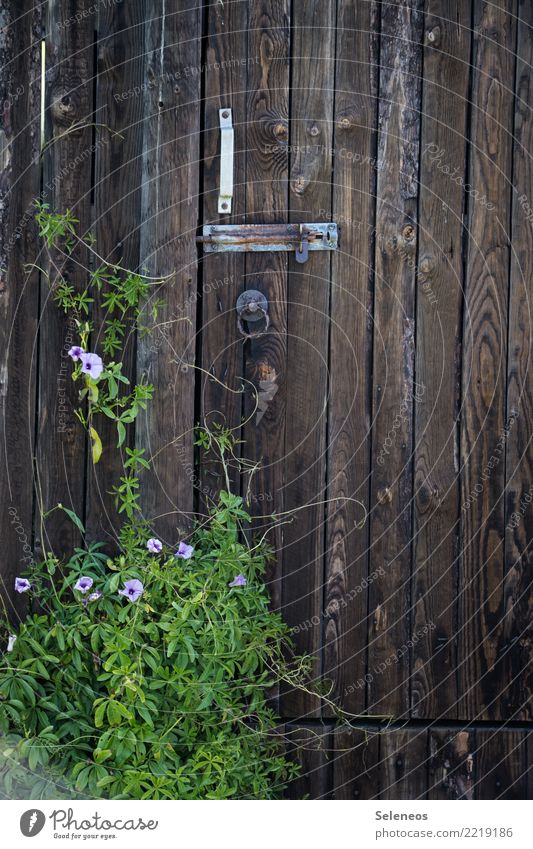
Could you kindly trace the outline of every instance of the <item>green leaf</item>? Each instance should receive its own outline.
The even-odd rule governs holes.
[[[100,438],[95,428],[91,426],[90,429],[90,434],[92,441],[92,456],[93,464],[97,464],[100,459],[102,454],[102,443]]]
[[[126,438],[126,429],[122,421],[117,421],[118,443],[117,447],[121,448]]]
[[[85,528],[83,524],[77,515],[71,510],[67,508],[62,504],[58,504],[58,508],[62,510],[66,513],[82,534],[85,534]]]

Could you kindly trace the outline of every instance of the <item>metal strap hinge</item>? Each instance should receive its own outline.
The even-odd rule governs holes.
[[[336,250],[338,243],[338,229],[336,223],[306,223],[304,224],[260,224],[238,225],[205,225],[197,241],[202,244],[204,253],[256,251],[294,251],[296,260],[302,263],[306,261],[310,251]]]
[[[220,186],[218,204],[218,214],[230,214],[232,209],[233,185],[234,133],[232,122],[232,112],[230,108],[219,109],[219,116],[221,135],[220,172]]]

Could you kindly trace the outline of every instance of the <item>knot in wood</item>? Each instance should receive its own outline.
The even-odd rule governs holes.
[[[274,125],[273,130],[273,134],[275,138],[281,141],[286,141],[288,134],[288,129],[287,125],[283,122],[279,121]]]
[[[51,112],[52,120],[55,125],[66,126],[70,126],[81,117],[81,101],[78,94],[62,87],[52,92],[51,103]]]
[[[307,183],[306,179],[303,174],[299,174],[292,182],[292,189],[296,195],[300,195],[304,194],[306,187]]]
[[[392,502],[392,492],[389,487],[385,487],[378,491],[378,500],[379,504],[383,505],[388,504]]]
[[[337,120],[337,128],[341,130],[348,130],[352,125],[350,118],[345,114],[340,116]]]
[[[437,46],[440,42],[441,38],[441,31],[439,26],[437,25],[426,32],[426,38],[427,42],[433,46]]]
[[[320,131],[318,126],[316,124],[312,124],[308,129],[309,134],[313,137],[314,137],[318,136]]]

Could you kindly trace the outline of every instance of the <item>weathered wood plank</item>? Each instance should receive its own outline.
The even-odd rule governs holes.
[[[390,729],[382,733],[380,740],[380,763],[381,783],[380,798],[387,799],[408,799],[413,800],[425,798],[427,787],[428,757],[427,752],[427,730],[418,728],[412,729]]]
[[[90,0],[59,0],[48,5],[46,29],[46,141],[48,146],[44,155],[43,195],[51,210],[62,213],[71,208],[79,222],[78,231],[82,236],[91,230],[91,161],[95,146],[93,139],[94,5]],[[41,288],[41,315],[39,333],[39,382],[37,454],[36,458],[39,513],[62,503],[82,518],[84,512],[85,490],[85,434],[73,412],[79,404],[78,391],[71,379],[71,363],[67,351],[79,339],[73,319],[66,317],[53,300],[51,290],[62,278],[80,291],[87,287],[89,260],[87,248],[79,244],[70,257],[53,250],[51,262],[44,263],[48,279],[44,279]],[[50,550],[65,557],[79,541],[79,531],[61,511],[55,511],[43,526],[40,521],[36,530],[37,551]],[[82,19],[74,22],[74,14]]]
[[[476,730],[476,750],[474,754],[475,779],[474,786],[474,799],[526,799],[526,772],[525,765],[526,747],[524,731],[496,730]]]
[[[463,364],[463,398],[461,432],[462,557],[459,602],[459,669],[460,717],[496,719],[506,717],[505,694],[508,684],[505,665],[502,661],[503,625],[505,443],[516,422],[512,409],[506,413],[505,399],[508,301],[511,155],[512,141],[508,130],[512,125],[513,102],[508,89],[515,67],[515,3],[487,4],[480,1],[475,3],[475,43],[469,184],[477,194],[469,197],[468,226],[469,240],[467,266]]]
[[[531,366],[533,339],[531,320],[531,305],[533,294],[533,170],[531,159],[533,144],[533,118],[531,110],[533,87],[533,6],[523,1],[519,6],[520,24],[518,30],[514,139],[512,236],[508,363],[507,410],[518,414],[506,447],[506,494],[505,568],[503,646],[506,690],[503,696],[504,714],[515,718],[531,719],[533,715],[533,684],[529,670],[533,659],[532,605],[533,559],[531,544],[533,537],[533,455],[531,445],[531,435],[533,431],[533,374]]]
[[[322,726],[306,726],[305,724],[287,723],[284,730],[289,756],[296,760],[301,768],[301,772],[297,779],[293,781],[287,790],[286,798],[293,799],[323,799],[327,798],[331,788],[328,759],[330,755],[332,744],[331,727],[326,725]]]
[[[119,262],[122,267],[136,271],[139,264],[139,238],[141,218],[142,124],[145,86],[143,73],[145,0],[134,0],[127,3],[98,5],[96,120],[100,126],[97,133],[98,145],[95,156],[95,248],[104,260]],[[86,525],[90,536],[115,540],[121,521],[116,512],[111,490],[123,472],[123,451],[116,449],[117,437],[115,424],[102,415],[96,427],[104,445],[104,454],[99,464],[94,467],[89,453],[89,464],[87,486]],[[133,382],[135,378],[135,330],[130,325],[126,331],[126,343],[121,358],[124,374]],[[95,329],[93,348],[99,349],[103,324],[107,316],[105,309],[95,309],[92,316]],[[132,445],[134,439],[130,436],[127,444]]]
[[[285,454],[284,437],[287,397],[292,388],[287,356],[287,278],[288,256],[282,252],[246,254],[246,277],[239,289],[257,289],[265,293],[269,304],[270,327],[268,334],[244,343],[246,385],[244,410],[245,416],[243,455],[253,463],[261,462],[250,488],[250,512],[254,516],[253,531],[257,536],[265,532],[263,517],[285,511]],[[250,6],[248,41],[247,131],[246,136],[246,195],[247,223],[283,223],[288,218],[289,54],[289,1],[285,0],[263,0]],[[281,606],[282,551],[284,544],[283,529],[278,526],[267,538],[275,553],[266,578],[273,608],[279,610]],[[245,492],[249,483],[245,480]]]
[[[461,731],[457,732],[449,730],[431,728],[429,732],[429,766],[428,799],[473,799],[473,752],[475,748],[474,735],[472,731]]]
[[[296,648],[313,656],[315,677],[320,677],[323,619],[324,543],[326,444],[326,401],[328,385],[328,348],[331,257],[325,252],[311,255],[306,265],[299,265],[293,256],[289,257],[287,332],[285,464],[285,510],[299,510],[284,531],[283,578],[283,610],[286,620],[295,627],[309,621],[312,626],[300,629],[295,636]],[[310,0],[294,6],[290,130],[291,160],[290,183],[290,220],[294,222],[314,221],[319,210],[324,220],[331,218],[331,187],[334,69],[334,48],[335,6]],[[286,693],[283,702],[283,713],[294,717],[319,710],[319,700],[301,691]]]
[[[333,198],[333,218],[341,227],[340,247],[332,259],[330,346],[330,375],[327,475],[328,516],[326,557],[324,675],[333,682],[332,697],[348,711],[362,713],[365,708],[366,645],[367,641],[368,522],[358,528],[369,508],[371,438],[372,273],[373,263],[372,234],[376,183],[375,152],[377,121],[377,54],[379,35],[379,13],[376,3],[355,4],[342,0],[338,4],[335,94]],[[362,501],[363,509],[352,500]]]
[[[228,4],[209,4],[206,50],[203,173],[203,223],[246,223],[246,189],[247,65],[253,60],[248,51],[247,36],[248,4],[243,0]],[[201,416],[206,425],[211,428],[215,425],[232,428],[236,438],[240,437],[243,399],[241,389],[244,370],[242,341],[237,331],[235,303],[244,281],[245,254],[223,253],[203,255],[201,271],[202,280],[201,307],[202,324],[201,365],[204,371],[199,377],[201,384]],[[231,215],[221,217],[218,212],[218,198],[220,183],[220,147],[219,108],[231,107],[234,130],[234,193]],[[204,508],[217,499],[220,489],[226,487],[219,460],[205,455],[201,459],[199,486],[201,503]],[[230,481],[235,491],[240,492],[239,476],[233,467],[230,471]]]
[[[368,690],[368,712],[402,714],[409,706],[410,566],[413,432],[412,413],[414,386],[415,255],[418,182],[421,52],[422,18],[418,0],[382,6],[380,62],[381,66],[376,227],[375,296],[373,367],[373,390],[374,396],[371,537],[371,562],[384,571],[370,586],[369,672],[372,677]]]
[[[3,105],[0,117],[0,303],[0,442],[2,455],[3,483],[0,499],[0,537],[2,541],[2,559],[0,567],[0,594],[2,609],[13,621],[24,611],[26,599],[13,593],[14,578],[33,563],[32,534],[32,496],[35,399],[35,365],[34,358],[38,308],[38,272],[26,272],[23,264],[35,262],[38,248],[33,202],[39,195],[40,183],[39,153],[40,125],[41,11],[28,0],[13,2],[4,3],[2,29],[0,35],[0,101]]]
[[[158,536],[170,543],[176,541],[176,526],[182,535],[190,525],[194,489],[187,470],[193,467],[192,431],[194,424],[194,383],[197,256],[195,238],[198,215],[200,104],[200,67],[201,33],[201,6],[196,0],[180,11],[170,11],[149,0],[145,25],[146,79],[144,131],[141,263],[152,276],[169,276],[156,294],[165,302],[157,321],[166,323],[164,344],[157,348],[149,337],[138,340],[137,379],[143,376],[157,388],[147,413],[137,418],[136,443],[154,467],[143,478],[142,510]]]
[[[415,717],[457,716],[456,657],[456,593],[458,577],[459,485],[458,477],[459,435],[456,421],[460,403],[460,368],[463,268],[461,245],[465,174],[470,45],[470,10],[467,4],[457,4],[456,0],[431,0],[426,9],[421,137],[420,188],[417,275],[417,323],[415,410],[414,543],[411,708]]]
[[[333,732],[334,748],[333,777],[333,798],[337,800],[342,799],[371,799],[379,794],[381,768],[379,764],[379,736],[378,729],[370,729],[365,732],[339,727]]]

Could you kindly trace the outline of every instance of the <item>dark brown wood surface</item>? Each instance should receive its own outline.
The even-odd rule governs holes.
[[[355,713],[364,713],[366,690],[366,647],[369,565],[368,524],[365,520],[370,495],[372,318],[373,228],[375,205],[376,171],[373,160],[376,152],[379,8],[377,4],[342,2],[338,6],[334,127],[333,218],[340,226],[340,248],[332,257],[327,459],[327,510],[326,565],[324,605],[324,673],[334,686],[332,694],[345,709]],[[342,381],[334,377],[342,373]]]
[[[40,133],[41,52],[40,45],[42,23],[40,10],[33,13],[32,2],[9,2],[5,4],[2,38],[0,45],[0,100],[3,104],[0,121],[0,160],[2,169],[0,180],[0,365],[1,384],[0,434],[2,481],[0,524],[3,551],[0,588],[3,609],[14,621],[25,608],[25,599],[13,594],[14,578],[31,566],[33,556],[32,521],[32,490],[35,414],[35,393],[39,272],[25,269],[24,264],[36,261],[38,248],[33,202],[39,193],[40,176],[39,157]]]
[[[53,289],[63,280],[82,292],[88,284],[89,252],[83,244],[78,244],[70,256],[56,249],[52,250],[50,259],[43,257],[39,330],[38,425],[36,451],[37,518],[36,547],[38,553],[53,552],[61,558],[68,556],[80,541],[79,530],[62,511],[55,511],[45,522],[41,516],[61,503],[83,519],[86,487],[86,441],[84,431],[74,412],[78,404],[78,387],[71,381],[71,363],[68,353],[69,347],[79,342],[74,321],[63,313],[53,299]],[[81,237],[91,232],[92,216],[91,206],[93,138],[94,40],[95,21],[94,4],[87,0],[76,3],[60,0],[47,8],[46,33],[45,151],[43,157],[43,200],[54,210],[63,213],[70,208],[78,220],[78,233]],[[77,25],[72,25],[72,18],[79,11],[81,18]]]
[[[204,109],[202,135],[203,165],[203,182],[201,202],[203,210],[202,224],[241,223],[246,222],[246,180],[247,88],[248,42],[247,25],[249,4],[241,0],[227,5],[211,4],[208,9]],[[242,288],[246,259],[244,254],[229,253],[213,255],[203,254],[201,261],[201,324],[203,331],[201,341],[201,372],[196,376],[200,386],[201,421],[209,428],[219,426],[231,429],[235,437],[239,439],[242,414],[242,384],[244,368],[242,339],[236,335],[235,301]],[[231,215],[221,217],[218,213],[218,190],[220,182],[220,143],[219,109],[231,107],[234,127],[234,192]],[[216,456],[203,455],[199,472],[200,501],[204,509],[216,502],[220,489],[225,488],[225,482]],[[230,480],[236,491],[240,490],[239,475],[234,463],[230,470]],[[240,457],[240,445],[235,452]]]
[[[414,410],[415,436],[413,574],[411,602],[413,647],[412,651],[411,710],[415,717],[457,716],[456,648],[456,590],[458,578],[459,490],[458,476],[459,434],[457,419],[460,402],[461,326],[463,291],[462,222],[464,198],[460,180],[465,181],[470,47],[470,12],[466,4],[457,5],[453,0],[433,0],[426,9],[424,43],[424,81],[421,118],[420,201],[416,279],[417,302]]]
[[[94,214],[95,249],[103,260],[119,263],[125,269],[138,271],[141,209],[141,190],[144,96],[144,26],[146,15],[144,0],[135,0],[127,3],[98,5],[95,120],[97,124],[95,161]],[[115,540],[120,523],[111,492],[123,472],[124,452],[117,449],[116,425],[102,415],[96,427],[107,449],[99,463],[94,465],[89,454],[86,513],[88,533]],[[130,324],[126,332],[126,343],[122,372],[133,382],[135,378],[136,333]],[[95,341],[93,346],[98,352],[106,311],[95,309],[92,316],[95,327]],[[134,440],[131,432],[126,443],[132,448]],[[101,261],[93,255],[92,262],[97,268]]]
[[[43,525],[40,514],[61,502],[86,518],[89,538],[102,537],[112,551],[117,524],[109,492],[124,465],[114,429],[103,425],[104,457],[94,473],[83,430],[72,414],[77,402],[66,354],[74,331],[50,300],[50,284],[62,277],[82,288],[99,257],[85,248],[46,260],[30,206],[39,193],[59,212],[71,207],[102,257],[168,279],[152,293],[165,304],[149,335],[131,334],[124,359],[127,374],[155,383],[155,399],[128,436],[155,464],[143,481],[143,511],[155,534],[171,544],[187,534],[195,506],[203,513],[224,484],[219,467],[193,449],[193,428],[201,421],[229,426],[244,439],[236,452],[259,468],[251,484],[233,468],[230,483],[246,496],[259,535],[273,512],[281,521],[269,538],[275,553],[267,579],[272,602],[292,628],[297,648],[312,655],[314,681],[330,688],[328,704],[314,692],[273,692],[281,733],[303,770],[288,796],[328,799],[480,799],[533,797],[531,710],[531,541],[533,526],[531,269],[533,206],[531,83],[533,13],[527,0],[442,0],[382,2],[268,0],[177,4],[59,0],[36,9],[25,0],[19,10],[9,1],[1,37],[0,204],[0,431],[4,460],[0,508],[3,592],[13,619],[25,601],[12,593],[13,577],[47,548],[64,557],[81,539],[75,526],[58,511]],[[314,252],[302,266],[287,252],[203,253],[195,238],[204,223],[284,224],[333,220],[341,226],[336,253]],[[218,215],[221,107],[232,108],[235,134],[234,195],[232,216]],[[271,323],[268,334],[245,342],[238,332],[234,303],[240,292],[254,288],[266,293]],[[41,36],[46,40],[45,154],[39,158]],[[96,350],[103,313],[94,312]],[[346,725],[337,708],[356,714]]]
[[[463,334],[461,446],[462,528],[459,590],[459,621],[458,625],[460,718],[505,718],[506,665],[504,659],[503,620],[504,612],[505,444],[516,424],[516,416],[505,404],[510,238],[512,139],[511,133],[513,114],[512,85],[515,68],[515,3],[491,4],[475,2],[475,18],[469,182],[479,194],[469,197],[467,218],[468,236]]]
[[[325,251],[303,265],[290,256],[287,301],[286,421],[284,454],[285,474],[285,510],[296,510],[291,523],[286,526],[283,539],[283,612],[288,623],[300,628],[295,638],[297,649],[313,657],[313,677],[318,681],[321,675],[324,592],[324,541],[329,321],[331,257]],[[290,133],[290,221],[302,222],[331,219],[331,187],[335,33],[334,5],[303,1],[293,7],[293,28]],[[303,692],[291,691],[286,694],[282,709],[297,716],[321,710],[319,700]],[[299,627],[307,621],[312,625],[307,628]]]
[[[531,100],[533,89],[533,9],[530,3],[522,2],[519,6],[519,13],[524,23],[518,29],[513,159],[513,206],[511,230],[512,236],[509,323],[507,410],[517,412],[515,425],[506,445],[506,496],[504,618],[503,633],[504,677],[509,682],[502,699],[506,716],[531,720],[533,713],[532,695],[533,683],[528,673],[533,657],[533,638],[530,595],[533,578],[533,562],[531,546],[533,537],[533,460],[531,446],[533,427],[533,342],[532,321],[533,239],[532,218],[526,204],[530,203],[529,187],[533,185],[533,171],[530,154],[533,144],[533,116],[531,110]]]
[[[417,220],[422,16],[418,0],[382,7],[380,54],[380,83],[374,298],[372,491],[370,520],[371,542],[371,562],[384,570],[370,586],[368,672],[369,676],[368,709],[371,714],[388,712],[402,716],[409,708],[409,670],[410,604],[413,426],[415,322],[415,273]],[[380,671],[386,663],[386,675]]]
[[[199,2],[192,2],[184,9],[161,9],[158,3],[148,2],[145,26],[146,81],[143,141],[141,263],[152,277],[166,278],[153,294],[165,302],[157,321],[165,323],[166,331],[161,346],[154,345],[150,335],[138,339],[137,358],[137,380],[143,377],[158,388],[154,401],[137,421],[136,443],[153,465],[142,481],[144,514],[157,535],[171,545],[191,527],[194,490],[189,471],[192,467],[193,453],[192,442],[194,423],[194,368],[196,352],[196,334],[197,256],[195,239],[198,215],[200,131],[200,110],[201,12]]]

